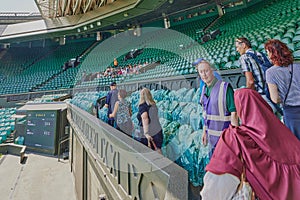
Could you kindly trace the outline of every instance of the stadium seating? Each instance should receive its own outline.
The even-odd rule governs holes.
[[[0,111],[0,143],[6,142],[6,141],[10,136],[13,131],[14,131],[15,127],[15,121],[12,117],[12,115],[16,113],[16,108],[1,108]]]
[[[205,173],[205,167],[208,162],[208,148],[203,146],[201,141],[202,135],[202,125],[201,118],[202,110],[198,102],[200,97],[199,94],[199,90],[182,88],[176,91],[162,90],[152,90],[151,92],[157,103],[159,117],[163,130],[164,141],[162,151],[164,155],[187,170],[189,174],[189,181],[195,186],[199,186],[203,185],[203,177]],[[90,106],[86,109],[87,102],[84,101],[92,96],[92,98],[102,96],[98,94],[104,95],[108,92],[103,91],[99,93],[79,93],[76,99],[72,99],[71,103],[79,106],[91,113],[93,112]],[[132,120],[134,124],[135,130],[139,130],[137,117],[139,98],[139,91],[135,91],[126,99],[131,102],[132,110]],[[98,110],[99,118],[103,121],[107,121],[107,110],[104,108]],[[132,137],[136,137],[136,131],[133,131]],[[90,104],[92,102],[88,100]]]
[[[94,111],[95,106],[97,105],[97,101],[98,99],[106,96],[108,92],[106,91],[103,91],[99,92],[83,92],[75,94],[73,98],[70,100],[70,104],[71,103],[92,114]]]
[[[271,38],[278,39],[286,43],[293,52],[295,60],[300,60],[300,2],[293,0],[265,0],[246,8],[243,8],[227,13],[216,21],[206,32],[211,32],[218,29],[222,32],[214,39],[202,44],[201,37],[206,33],[204,29],[218,16],[212,16],[191,22],[174,26],[170,30],[144,31],[141,37],[131,37],[125,33],[99,42],[90,39],[86,39],[68,43],[64,46],[53,45],[41,48],[14,47],[5,51],[0,61],[0,94],[24,93],[31,91],[40,91],[65,89],[74,87],[79,88],[96,88],[93,92],[76,93],[69,102],[94,115],[98,99],[107,95],[107,91],[96,92],[100,86],[106,86],[114,81],[118,83],[144,81],[175,76],[183,76],[196,73],[196,69],[191,64],[195,59],[202,57],[211,62],[219,70],[227,70],[241,68],[238,60],[240,56],[236,51],[235,44],[235,38],[244,36],[250,39],[254,50],[264,51],[264,43]],[[190,182],[195,186],[201,186],[203,182],[204,168],[208,162],[207,153],[208,149],[201,145],[202,127],[200,120],[202,112],[201,108],[198,104],[199,90],[182,88],[176,91],[159,90],[151,91],[159,109],[160,122],[163,128],[164,142],[162,151],[164,155],[177,163],[188,171]],[[161,62],[155,67],[137,75],[97,78],[87,81],[81,81],[83,71],[89,74],[103,71],[111,65],[116,56],[120,67],[146,63]],[[12,109],[0,109],[0,143],[4,142],[14,129],[14,122],[10,116],[16,111]],[[138,129],[136,116],[138,107],[138,92],[134,92],[128,99],[132,104],[132,118],[136,129]],[[60,67],[70,59],[83,54],[81,65],[77,67],[64,70]],[[143,53],[132,59],[124,60],[124,56],[133,49],[143,49]],[[32,102],[50,102],[55,96],[45,96]],[[105,121],[106,110],[99,110],[98,117]],[[22,137],[15,141],[22,144]]]
[[[0,73],[3,77],[1,82],[2,86],[0,89],[0,94],[4,94],[23,93],[35,91],[56,89],[69,88],[74,86],[74,77],[77,70],[63,71],[62,66],[69,60],[78,56],[94,43],[94,40],[86,41],[79,41],[68,44],[64,46],[34,47],[36,48],[13,47],[6,52],[0,60],[1,69]]]
[[[250,39],[255,50],[264,51],[264,43],[267,39],[276,38],[281,40],[286,43],[292,51],[296,60],[300,59],[300,30],[299,26],[300,2],[290,0],[278,1],[269,1],[263,1],[249,8],[226,14],[213,26],[209,29],[213,30],[220,27],[221,33],[216,39],[200,45],[192,45],[182,51],[178,47],[184,40],[181,38],[172,38],[172,35],[165,35],[162,31],[156,42],[161,46],[170,48],[179,49],[174,51],[160,51],[160,53],[152,57],[159,50],[151,49],[144,49],[147,53],[145,57],[139,57],[135,60],[125,62],[122,64],[133,64],[141,59],[153,58],[159,60],[164,60],[161,64],[150,70],[142,74],[135,75],[123,81],[128,82],[137,81],[196,73],[196,69],[190,65],[197,58],[202,57],[208,60],[212,63],[220,70],[234,69],[240,67],[238,61],[239,55],[236,51],[235,46],[235,38],[243,36]],[[151,91],[159,109],[160,122],[163,128],[164,141],[163,150],[163,154],[187,170],[189,174],[189,180],[195,187],[203,184],[202,179],[207,161],[207,150],[201,144],[202,125],[200,121],[201,109],[197,103],[199,91],[183,88],[177,91],[171,91],[161,90]],[[128,99],[132,104],[133,113],[132,118],[136,129],[138,129],[136,116],[138,105],[138,92],[134,92]],[[181,30],[193,37],[192,34],[196,32],[196,27],[185,25],[181,25],[174,29]],[[266,21],[268,18],[272,18],[272,22]],[[104,114],[98,117],[106,117],[104,110]],[[100,82],[100,79],[94,82]],[[171,42],[174,40],[178,42]],[[111,62],[111,55],[109,63]]]
[[[264,51],[264,42],[270,38],[280,39],[287,44],[297,58],[300,47],[300,25],[299,21],[300,11],[299,1],[289,0],[265,0],[246,8],[237,9],[226,13],[213,24],[206,32],[211,32],[218,29],[222,32],[214,39],[200,45],[196,43],[205,31],[204,30],[217,16],[212,16],[174,26],[169,30],[164,29],[156,31],[143,30],[141,37],[132,37],[124,33],[96,43],[90,38],[72,40],[64,46],[52,45],[44,47],[13,47],[5,52],[0,61],[0,79],[1,83],[0,94],[22,93],[32,91],[55,90],[75,87],[95,87],[108,85],[111,81],[126,82],[191,74],[197,73],[191,64],[196,58],[202,57],[214,64],[217,69],[224,70],[240,68],[238,61],[239,56],[235,49],[234,38],[244,36],[250,39],[255,50]],[[84,82],[79,85],[82,72],[93,73],[104,71],[107,67],[112,66],[113,57],[118,59],[119,66],[133,65],[160,61],[161,64],[143,74],[114,79],[104,78]],[[93,48],[83,56],[81,65],[75,69],[61,70],[62,65],[70,59],[82,54],[89,47]],[[132,59],[124,60],[124,55],[133,49],[143,49],[143,53]]]

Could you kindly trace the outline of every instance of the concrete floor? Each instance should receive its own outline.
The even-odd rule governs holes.
[[[19,163],[20,158],[18,156],[10,155],[3,155],[0,159],[0,199],[3,200],[70,200],[76,200],[73,175],[70,170],[69,160],[60,160],[59,163],[57,158],[46,155],[27,153],[24,165]]]

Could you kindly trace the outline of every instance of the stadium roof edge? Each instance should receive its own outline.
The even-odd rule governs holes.
[[[156,9],[169,0],[128,0],[124,1],[116,1],[112,3],[105,6],[100,7],[92,11],[82,14],[62,17],[54,18],[47,18],[40,20],[28,22],[7,25],[3,27],[0,33],[0,43],[6,43],[13,42],[39,39],[53,37],[57,37],[65,35],[71,35],[86,31],[97,30],[101,31],[104,28],[122,21],[130,19],[146,13]]]

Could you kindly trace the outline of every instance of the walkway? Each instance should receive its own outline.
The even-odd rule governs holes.
[[[18,156],[10,155],[3,155],[0,159],[0,200],[65,200],[76,200],[73,175],[70,170],[69,160],[61,160],[59,163],[56,157],[47,156],[39,154],[27,153],[26,156],[26,161],[24,165],[19,163],[20,158]]]

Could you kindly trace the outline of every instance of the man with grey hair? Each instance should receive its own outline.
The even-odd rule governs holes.
[[[216,146],[220,136],[224,129],[228,128],[230,124],[238,127],[238,118],[236,113],[236,109],[234,103],[234,93],[233,89],[229,83],[219,80],[214,76],[213,69],[210,63],[203,59],[197,63],[197,68],[198,72],[205,85],[202,89],[200,100],[200,104],[202,105],[203,109],[203,113],[204,123],[202,141],[205,146],[208,144],[210,145],[210,150],[209,157],[211,157]]]

